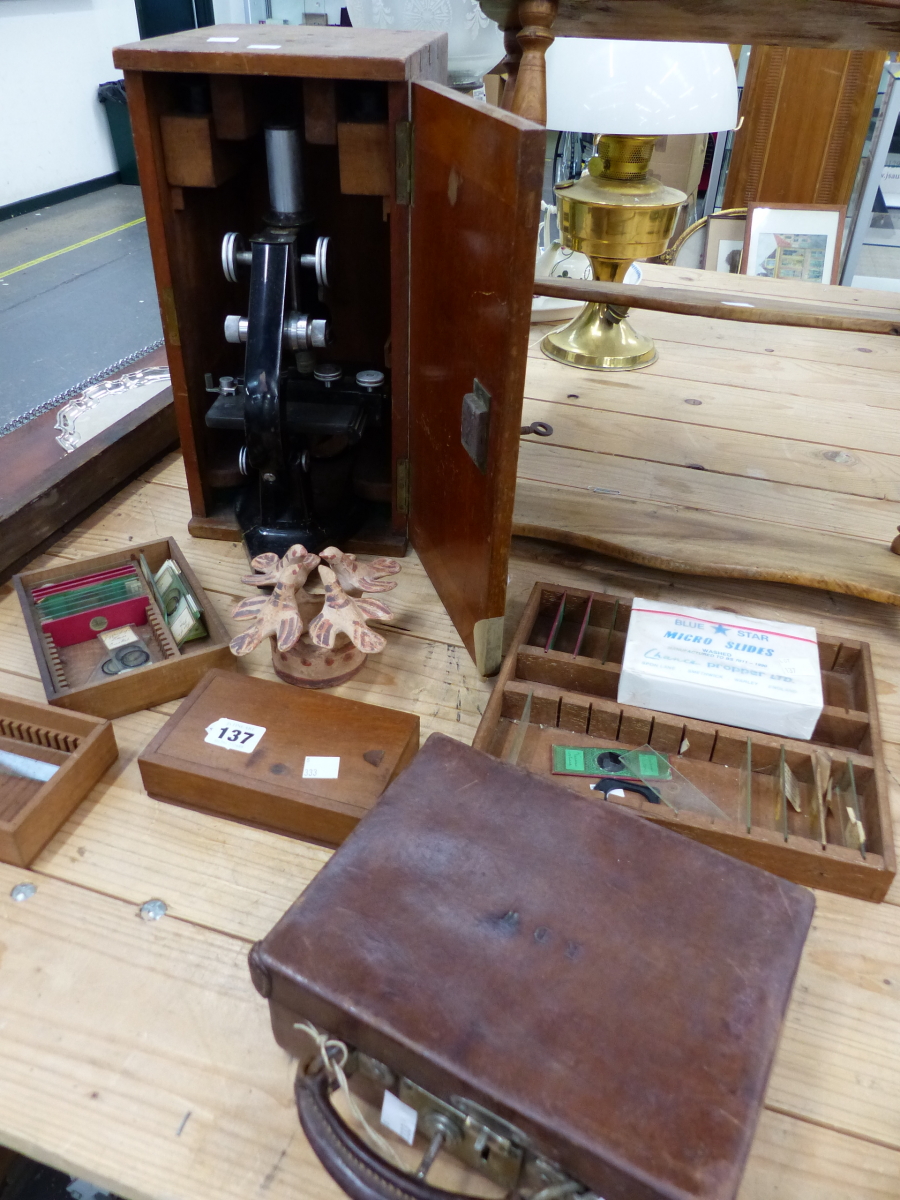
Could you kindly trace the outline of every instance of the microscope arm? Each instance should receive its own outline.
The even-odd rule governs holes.
[[[280,389],[281,357],[291,250],[290,242],[253,240],[245,367],[246,397],[244,415],[248,464],[258,471],[261,526],[272,526],[291,510],[302,520],[308,520],[312,513],[304,471],[293,472],[288,446],[284,397]]]

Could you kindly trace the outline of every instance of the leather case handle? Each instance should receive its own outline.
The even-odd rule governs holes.
[[[307,1076],[301,1067],[296,1077],[295,1095],[300,1123],[313,1149],[329,1175],[352,1200],[473,1200],[465,1195],[436,1188],[388,1164],[349,1129],[330,1103],[331,1084],[324,1068]]]

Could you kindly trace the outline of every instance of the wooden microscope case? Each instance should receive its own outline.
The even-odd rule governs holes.
[[[310,26],[211,26],[116,48],[113,57],[125,78],[193,516],[193,536],[239,538],[231,492],[239,444],[203,424],[211,401],[204,375],[242,375],[243,348],[224,341],[223,320],[247,302],[243,285],[227,282],[220,266],[221,239],[229,231],[255,232],[267,207],[260,118],[275,80],[303,123],[306,186],[318,231],[332,238],[336,267],[326,298],[336,338],[327,355],[339,364],[363,360],[391,370],[390,448],[372,492],[390,505],[390,518],[380,532],[362,529],[356,548],[391,553],[411,540],[479,668],[489,674],[499,667],[545,138],[544,128],[446,88],[446,42],[444,34]],[[341,99],[363,82],[381,89],[383,112],[375,119],[343,120]],[[463,414],[474,402],[483,451],[476,462],[461,442]],[[184,113],[184,89],[200,78],[210,90],[210,113]]]

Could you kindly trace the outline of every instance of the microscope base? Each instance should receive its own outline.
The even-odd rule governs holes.
[[[244,545],[250,559],[264,553],[276,553],[282,558],[291,546],[301,544],[310,552],[315,553],[331,545],[340,545],[361,526],[365,517],[365,505],[361,502],[355,502],[324,519],[314,516],[306,522],[265,524],[260,521],[256,496],[248,489],[239,499],[235,511],[241,528]]]

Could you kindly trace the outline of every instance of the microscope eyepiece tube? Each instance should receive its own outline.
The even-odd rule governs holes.
[[[270,201],[274,213],[283,216],[302,216],[304,212],[304,202],[300,135],[296,127],[277,126],[265,128],[265,139],[268,173]]]

